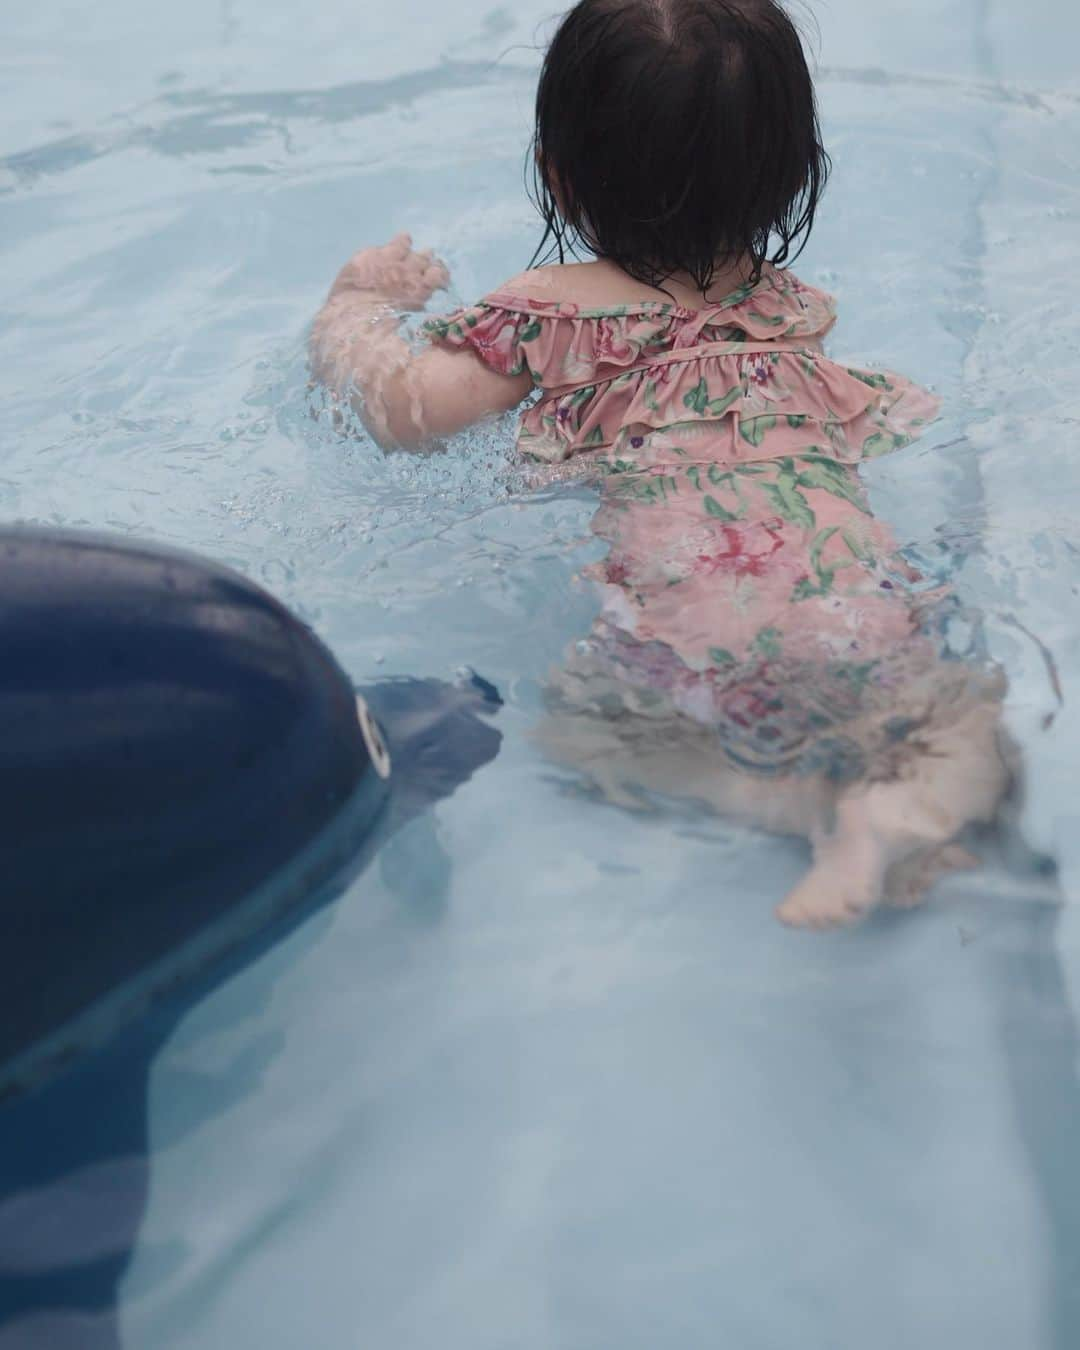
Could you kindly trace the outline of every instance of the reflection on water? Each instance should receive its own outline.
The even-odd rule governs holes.
[[[177,90],[161,94],[150,106],[139,109],[136,119],[124,118],[121,127],[107,127],[91,136],[72,135],[1,158],[0,168],[15,179],[8,191],[31,185],[40,177],[66,174],[105,156],[146,150],[163,156],[220,156],[235,150],[273,155],[277,150],[294,153],[296,130],[308,121],[323,124],[350,123],[384,113],[405,110],[419,100],[487,85],[519,85],[531,78],[530,72],[509,66],[463,62],[444,62],[437,66],[382,80],[361,81],[329,88],[278,92],[225,94],[211,90]],[[249,160],[230,163],[231,172],[273,172]]]

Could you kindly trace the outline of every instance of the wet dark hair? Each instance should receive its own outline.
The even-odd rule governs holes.
[[[675,273],[687,273],[704,294],[718,269],[744,257],[751,258],[755,282],[767,260],[780,265],[799,253],[812,226],[830,162],[822,144],[813,85],[798,32],[775,0],[582,0],[563,19],[544,60],[536,101],[534,194],[547,228],[532,264],[573,253],[578,242],[648,286],[660,287]]]

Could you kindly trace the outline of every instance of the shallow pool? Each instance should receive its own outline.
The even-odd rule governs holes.
[[[314,421],[306,389],[304,329],[348,252],[404,228],[448,258],[458,299],[470,299],[526,265],[538,231],[520,189],[530,101],[547,6],[405,0],[391,8],[313,0],[193,0],[176,7],[46,0],[5,16],[0,135],[0,516],[116,530],[198,549],[261,580],[312,623],[358,682],[473,669],[501,691],[502,752],[473,782],[393,838],[343,895],[208,989],[180,1020],[137,1029],[37,1109],[40,1175],[8,1165],[0,1205],[0,1346],[5,1350],[352,1350],[714,1350],[1071,1349],[1080,1343],[1080,1091],[1075,1013],[1079,931],[1080,818],[1080,11],[1063,0],[839,0],[813,5],[821,27],[821,95],[837,173],[802,273],[841,299],[834,352],[890,365],[940,389],[948,410],[929,438],[872,470],[878,510],[985,615],[988,643],[1011,677],[1010,722],[1026,760],[1025,799],[981,873],[945,884],[930,909],[824,939],[785,932],[770,911],[805,862],[799,845],[748,833],[677,802],[634,814],[601,803],[544,759],[533,741],[546,671],[589,626],[595,602],[574,578],[596,553],[583,489],[525,492],[510,469],[511,428],[488,429],[436,458],[387,457]]]

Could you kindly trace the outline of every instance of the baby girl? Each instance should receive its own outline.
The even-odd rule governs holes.
[[[470,308],[424,325],[430,345],[416,354],[398,332],[402,311],[420,308],[449,281],[443,266],[404,237],[357,254],[340,273],[314,327],[311,351],[315,375],[354,406],[380,444],[414,449],[537,395],[521,418],[520,452],[539,465],[573,464],[596,482],[601,502],[593,527],[609,546],[594,574],[601,593],[601,616],[552,683],[548,749],[584,768],[617,801],[641,787],[696,796],[741,821],[812,840],[814,866],[778,911],[785,923],[824,927],[854,920],[882,902],[914,904],[937,874],[971,862],[956,840],[968,824],[992,819],[1010,781],[999,737],[1001,681],[994,671],[944,652],[940,634],[953,597],[926,586],[870,511],[858,468],[862,461],[907,445],[937,413],[933,398],[898,375],[848,368],[825,357],[822,343],[836,320],[832,300],[783,266],[811,229],[828,170],[810,75],[796,28],[774,0],[583,0],[564,18],[544,61],[537,98],[535,157],[538,196],[556,264],[532,267]],[[577,244],[595,260],[565,264]]]

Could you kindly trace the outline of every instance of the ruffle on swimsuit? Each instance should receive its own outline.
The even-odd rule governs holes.
[[[677,461],[737,464],[811,453],[849,464],[907,445],[937,412],[936,399],[899,376],[845,366],[825,358],[820,345],[836,320],[833,298],[782,270],[767,266],[759,281],[698,312],[660,301],[596,309],[532,299],[497,290],[480,303],[424,325],[432,342],[472,350],[492,369],[511,376],[528,370],[542,397],[523,414],[519,439],[521,451],[538,460],[556,464],[585,451],[613,461],[631,459],[639,467]]]

